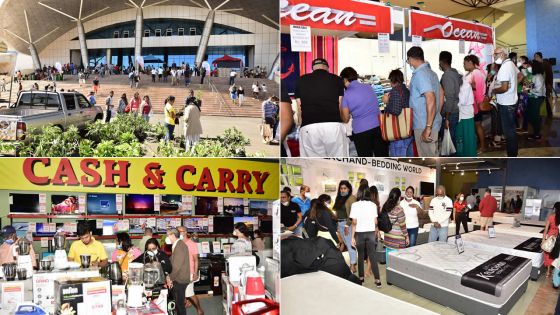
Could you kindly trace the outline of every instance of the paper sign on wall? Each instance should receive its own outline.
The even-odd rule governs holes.
[[[160,207],[161,199],[160,195],[154,195],[154,211],[156,212],[160,212]]]
[[[80,195],[78,196],[78,200],[79,210],[78,208],[79,213],[85,213],[86,211],[86,196],[84,195]]]
[[[149,227],[155,227],[156,225],[156,218],[148,218],[146,221],[146,225]]]
[[[213,253],[218,254],[221,252],[221,245],[219,241],[213,241],[212,244]]]
[[[214,229],[214,216],[209,216],[208,219],[208,233],[213,233]]]
[[[120,213],[121,215],[123,208],[123,195],[121,194],[117,194],[116,197],[116,209],[119,215]]]
[[[103,220],[96,220],[96,229],[102,229],[103,227]]]
[[[461,54],[465,54],[465,41],[463,40],[459,40],[459,53]]]
[[[46,194],[42,193],[40,194],[39,195],[39,212],[42,213],[46,213]]]
[[[423,46],[422,45],[422,38],[421,36],[413,35],[412,38],[412,46],[419,47]]]
[[[28,231],[34,233],[36,232],[36,223],[34,222],[30,222],[28,225]]]
[[[77,223],[75,222],[65,222],[63,226],[64,231],[67,232],[72,233],[76,233],[77,231]]]
[[[290,30],[291,50],[295,52],[312,52],[311,45],[311,29],[309,26],[295,25],[290,25]]]
[[[224,212],[223,208],[224,206],[223,197],[218,197],[218,211],[219,213],[223,213]]]
[[[390,41],[389,34],[387,33],[379,33],[378,36],[378,47],[379,53],[390,53]]]
[[[47,248],[48,246],[48,238],[46,237],[41,237],[40,240],[40,244],[41,248]]]

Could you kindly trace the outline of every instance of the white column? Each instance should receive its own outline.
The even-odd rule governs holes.
[[[134,57],[135,55],[134,64],[136,69],[138,69],[138,66],[137,57],[142,55],[141,51],[142,51],[143,26],[143,9],[140,7],[138,7],[136,13],[136,19],[135,36]]]
[[[35,69],[40,69],[42,68],[38,53],[33,43],[30,43],[29,46],[29,50],[32,58],[33,64]]]
[[[85,32],[82,21],[81,20],[77,20],[78,38],[79,36],[80,49],[82,61],[84,68],[87,68],[89,64],[89,59],[87,45],[85,36]]]
[[[215,10],[210,10],[208,14],[207,18],[205,22],[200,42],[195,61],[195,63],[199,68],[202,63],[205,56],[210,37],[214,21],[215,14]]]

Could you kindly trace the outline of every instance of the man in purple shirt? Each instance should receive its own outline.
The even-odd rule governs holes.
[[[379,118],[380,111],[377,96],[370,85],[360,83],[358,80],[358,75],[355,69],[348,67],[343,69],[340,75],[346,88],[342,102],[341,113],[342,122],[347,123],[352,116],[352,139],[355,145],[359,157],[369,157],[373,156],[380,157],[387,157],[389,153],[388,150],[388,143],[382,139]]]

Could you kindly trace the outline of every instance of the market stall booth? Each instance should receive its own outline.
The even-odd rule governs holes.
[[[144,248],[138,248],[144,259],[132,261],[115,260],[114,252],[119,249],[116,234],[126,232],[137,248],[140,240],[146,242],[145,233],[150,229],[162,252],[173,255],[173,246],[166,242],[166,233],[171,229],[183,227],[198,250],[198,279],[193,288],[195,294],[203,294],[215,308],[231,314],[237,303],[244,303],[243,309],[257,309],[266,305],[273,312],[278,306],[278,253],[272,249],[273,209],[278,198],[278,165],[272,161],[231,159],[171,159],[157,160],[134,158],[127,159],[79,158],[16,158],[0,160],[0,211],[4,219],[1,224],[13,226],[17,239],[18,260],[1,268],[1,314],[12,314],[19,303],[26,303],[52,314],[71,307],[78,314],[94,314],[87,310],[96,309],[96,314],[107,314],[119,310],[133,314],[167,314],[185,303],[173,301],[173,289],[167,286],[161,260],[156,259]],[[236,223],[244,223],[250,235],[260,230],[264,247],[238,253],[233,232]],[[102,246],[95,254],[79,255],[77,248],[87,247],[83,236],[77,233],[85,228],[92,232],[92,238]],[[262,291],[245,292],[246,278],[256,273],[253,283]],[[12,277],[12,268],[18,271],[29,265],[35,266],[28,272]],[[251,300],[260,298],[260,304],[255,305]],[[32,246],[25,252],[24,242]],[[100,257],[108,257],[107,263]]]

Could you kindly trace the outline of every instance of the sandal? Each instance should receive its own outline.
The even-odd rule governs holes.
[[[377,280],[376,279],[375,284],[377,288],[381,288],[382,286],[382,284],[380,280]]]

